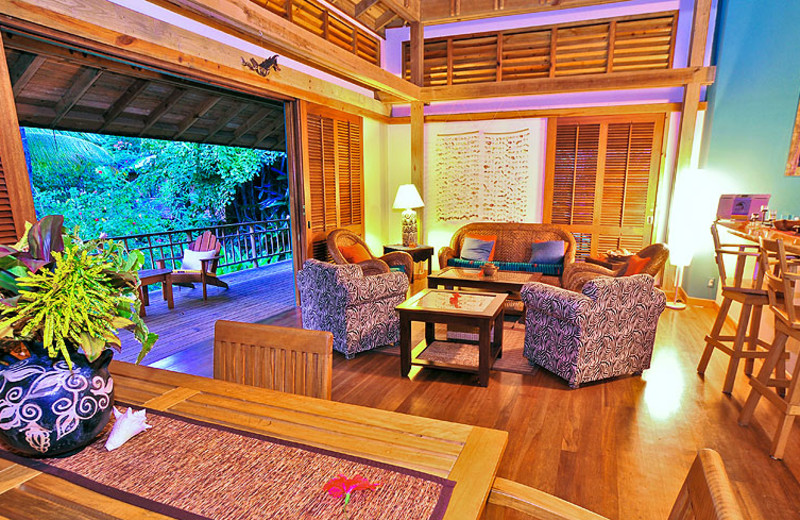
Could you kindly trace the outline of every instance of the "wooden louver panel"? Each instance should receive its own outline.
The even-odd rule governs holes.
[[[255,4],[265,8],[271,12],[301,27],[309,32],[330,42],[339,47],[348,51],[373,64],[380,66],[380,44],[379,39],[364,31],[351,22],[335,13],[323,5],[312,0],[250,0]]]
[[[663,114],[626,118],[581,118],[558,120],[549,135],[546,181],[545,221],[564,226],[573,233],[578,243],[577,257],[582,258],[612,249],[625,248],[631,250],[639,250],[650,241],[664,119]]]
[[[322,260],[328,259],[325,240],[329,232],[340,227],[346,227],[358,234],[363,234],[363,164],[362,123],[360,118],[314,105],[308,105],[306,119],[306,162],[305,169],[307,237],[306,255]]]
[[[17,236],[14,218],[14,214],[12,208],[1,157],[0,158],[0,243],[5,244],[15,243],[17,240]]]
[[[606,19],[598,21],[543,26],[505,31],[427,39],[424,43],[423,56],[424,86],[433,86],[518,80],[523,79],[605,73],[619,71],[666,69],[672,67],[677,11]],[[403,76],[410,81],[410,42],[403,42]]]

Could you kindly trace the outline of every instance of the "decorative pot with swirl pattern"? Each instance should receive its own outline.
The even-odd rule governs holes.
[[[73,367],[71,371],[64,359],[51,360],[41,345],[29,345],[31,356],[0,370],[0,439],[17,451],[29,456],[42,457],[65,456],[76,452],[92,442],[108,423],[112,412],[114,397],[113,381],[107,369],[113,353],[106,349],[92,364],[82,355],[72,356]]]

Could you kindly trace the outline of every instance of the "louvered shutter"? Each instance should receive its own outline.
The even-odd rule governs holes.
[[[577,246],[577,258],[583,258],[611,249],[624,248],[637,250],[650,242],[664,120],[663,115],[631,116],[624,120],[618,117],[598,118],[575,118],[558,120],[550,128],[544,217],[546,222],[563,225],[575,235]]]
[[[14,217],[14,213],[12,207],[2,162],[2,157],[0,157],[0,243],[5,244],[11,244],[17,242],[17,235]]]
[[[324,260],[329,259],[326,243],[327,233],[339,227],[345,227],[363,236],[363,178],[362,123],[361,118],[315,105],[308,104],[306,108],[305,127],[305,168],[304,183],[306,187],[306,256]]]

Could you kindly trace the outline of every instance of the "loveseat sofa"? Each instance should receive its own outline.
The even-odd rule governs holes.
[[[440,269],[447,266],[468,267],[478,267],[485,262],[464,260],[460,259],[466,236],[496,237],[492,262],[502,270],[537,271],[543,273],[542,282],[550,285],[561,286],[561,277],[563,270],[575,261],[576,243],[572,234],[556,225],[535,223],[507,223],[482,222],[467,224],[456,231],[451,240],[450,246],[441,248],[438,255]],[[558,240],[564,241],[564,253],[563,264],[539,264],[530,262],[533,244]]]

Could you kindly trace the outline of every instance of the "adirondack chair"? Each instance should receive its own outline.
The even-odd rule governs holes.
[[[189,245],[188,249],[195,252],[209,253],[200,259],[200,270],[186,269],[182,262],[182,268],[174,271],[171,276],[173,285],[181,285],[194,287],[193,283],[202,283],[203,299],[207,301],[207,284],[227,289],[228,285],[217,277],[216,271],[220,257],[221,243],[211,231],[206,231]],[[165,268],[167,260],[181,260],[181,258],[169,258],[156,261],[159,268]]]

